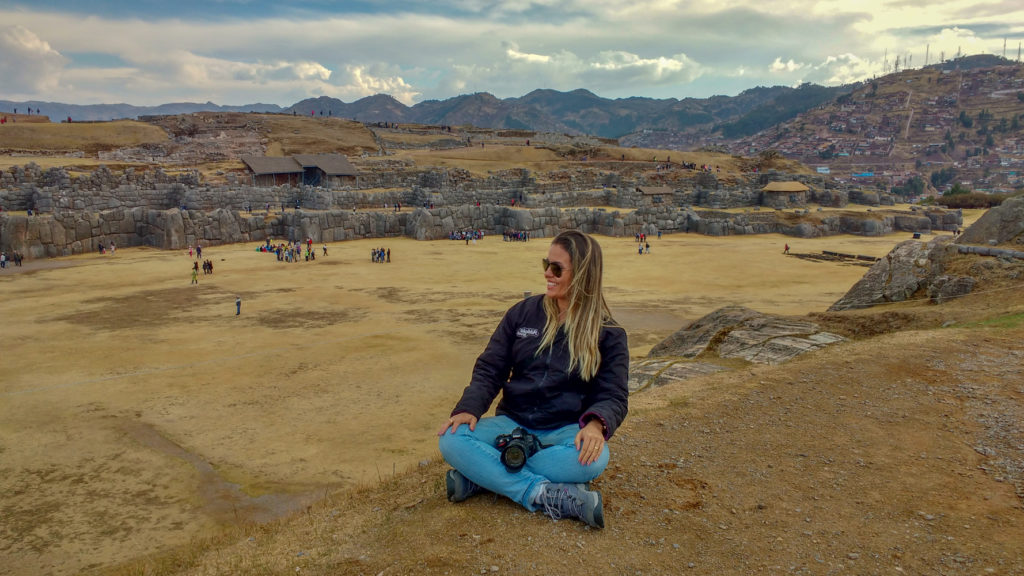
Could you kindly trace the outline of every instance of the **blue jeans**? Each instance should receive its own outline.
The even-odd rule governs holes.
[[[480,418],[474,432],[466,425],[461,425],[456,433],[447,432],[439,438],[439,448],[445,460],[472,482],[495,493],[502,494],[532,511],[536,509],[534,502],[544,483],[586,483],[599,476],[608,464],[610,454],[606,443],[598,460],[587,467],[578,462],[579,454],[574,443],[576,435],[581,428],[575,423],[559,428],[547,430],[524,429],[537,436],[542,444],[550,446],[529,457],[524,467],[511,474],[500,461],[500,452],[494,445],[495,436],[509,433],[520,424],[506,416]]]

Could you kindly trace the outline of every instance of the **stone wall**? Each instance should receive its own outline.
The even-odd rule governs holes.
[[[549,172],[541,183],[527,170],[504,170],[479,179],[460,169],[418,170],[398,166],[359,177],[361,189],[332,189],[288,186],[263,188],[240,184],[217,186],[201,185],[197,173],[171,174],[160,171],[114,173],[103,167],[86,176],[72,178],[62,169],[44,170],[33,164],[0,172],[0,204],[8,210],[36,212],[31,216],[0,214],[0,248],[19,251],[30,258],[61,256],[97,250],[99,243],[177,249],[198,243],[217,244],[277,239],[325,242],[402,235],[420,239],[439,239],[461,230],[480,229],[491,235],[511,229],[528,232],[535,237],[550,237],[569,227],[610,236],[683,232],[718,235],[778,233],[802,238],[839,234],[880,235],[898,231],[957,230],[962,223],[961,213],[939,210],[892,213],[811,215],[810,210],[761,210],[763,185],[773,180],[799,179],[811,189],[783,202],[801,206],[808,201],[840,207],[846,204],[850,192],[817,175],[795,175],[767,172],[735,177],[726,186],[715,173],[684,170],[659,171],[653,176],[628,163],[614,168],[583,163],[579,167]],[[667,186],[674,191],[657,199],[639,193],[638,186]],[[743,214],[716,209],[754,207]]]
[[[848,203],[849,194],[833,181],[814,175],[798,175],[770,172],[734,176],[726,185],[713,173],[677,169],[651,174],[648,163],[624,163],[618,164],[582,163],[578,166],[544,173],[543,182],[526,169],[503,170],[479,179],[462,169],[419,169],[390,161],[380,169],[359,175],[358,186],[335,189],[284,186],[268,188],[257,187],[231,175],[231,184],[214,186],[203,184],[197,172],[171,174],[159,169],[138,172],[130,168],[117,174],[102,166],[90,174],[73,178],[62,168],[43,169],[32,163],[0,172],[0,203],[6,210],[49,212],[62,210],[99,211],[120,208],[184,208],[210,211],[221,207],[239,210],[269,207],[279,209],[300,207],[319,210],[384,207],[400,203],[404,206],[449,206],[466,204],[523,205],[530,207],[605,206],[632,208],[648,205],[652,200],[636,191],[641,186],[666,186],[675,190],[662,201],[679,206],[730,208],[762,205],[766,202],[761,189],[769,181],[791,179],[804,181],[812,191],[783,200],[781,207],[804,206],[808,201],[838,208]]]
[[[492,204],[462,205],[380,211],[322,210],[301,209],[266,214],[221,207],[210,211],[171,208],[120,207],[96,212],[68,210],[32,215],[0,214],[0,248],[9,252],[15,249],[29,258],[55,257],[94,251],[113,242],[120,246],[150,246],[165,249],[181,249],[199,243],[207,245],[311,238],[316,242],[334,242],[357,239],[402,236],[423,240],[443,239],[455,232],[479,229],[492,236],[511,230],[528,232],[534,238],[552,237],[564,229],[576,229],[608,236],[631,236],[637,233],[695,233],[713,236],[776,233],[805,238],[839,234],[882,235],[898,231],[915,232],[929,231],[933,220],[925,215],[843,213],[810,219],[787,211],[756,211],[736,213],[664,206],[639,208],[630,212],[588,207],[565,209],[554,207],[522,209]]]

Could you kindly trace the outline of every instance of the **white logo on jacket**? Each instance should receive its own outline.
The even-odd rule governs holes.
[[[527,327],[521,327],[517,329],[516,337],[520,338],[533,337],[537,337],[541,334],[537,328]]]

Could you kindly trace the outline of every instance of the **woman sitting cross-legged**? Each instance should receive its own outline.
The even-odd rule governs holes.
[[[446,473],[448,499],[456,503],[486,490],[507,496],[531,511],[539,510],[553,518],[573,517],[599,529],[604,527],[602,496],[587,485],[604,471],[609,459],[608,441],[628,413],[628,355],[627,334],[612,318],[602,292],[602,256],[599,244],[590,236],[578,231],[565,231],[554,238],[543,261],[546,293],[526,298],[509,308],[475,365],[470,384],[439,431],[439,447],[444,458],[454,469]],[[494,417],[483,417],[500,391],[502,395]]]

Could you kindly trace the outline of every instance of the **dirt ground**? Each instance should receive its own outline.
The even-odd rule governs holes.
[[[626,423],[612,442],[613,462],[596,486],[604,493],[608,528],[599,533],[572,522],[554,523],[487,496],[456,506],[445,501],[434,433],[467,382],[472,364],[505,309],[527,292],[544,290],[540,264],[548,242],[510,243],[490,237],[475,244],[390,239],[333,244],[313,262],[285,264],[249,245],[206,248],[216,272],[191,286],[188,253],[135,249],[63,259],[0,272],[0,317],[4,318],[0,387],[0,574],[70,574],[127,563],[129,573],[389,573],[583,573],[592,567],[614,574],[693,573],[1022,573],[1024,524],[1012,463],[1021,468],[1021,327],[937,327],[847,343],[779,367],[748,367],[636,396]],[[799,315],[826,310],[867,268],[783,256],[783,243],[796,252],[833,251],[882,257],[906,234],[883,238],[838,237],[803,241],[777,236],[714,238],[679,234],[653,240],[651,255],[637,256],[632,239],[600,238],[606,254],[606,294],[637,358],[680,326],[724,305],[739,304],[764,312]],[[989,296],[956,317],[1021,313],[1015,291]],[[377,245],[392,249],[392,264],[372,264],[369,251]]]

